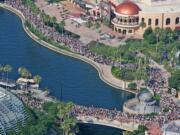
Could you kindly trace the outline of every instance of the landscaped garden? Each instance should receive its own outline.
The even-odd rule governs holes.
[[[153,31],[150,27],[146,29],[143,38],[145,39],[139,40],[129,39],[126,43],[125,45],[120,45],[117,47],[113,47],[102,44],[103,43],[91,42],[89,45],[90,50],[95,53],[111,59],[115,61],[120,61],[122,65],[130,65],[128,66],[117,67],[113,66],[112,69],[112,74],[116,77],[123,80],[129,81],[143,79],[147,79],[146,71],[144,70],[148,67],[148,63],[150,58],[160,64],[163,64],[166,69],[171,73],[177,70],[176,65],[178,65],[180,58],[176,56],[176,53],[180,51],[180,42],[179,38],[180,34],[180,31],[178,30],[173,31],[169,29],[165,30],[163,29],[157,28]],[[128,67],[134,67],[134,71],[132,68],[129,69]]]

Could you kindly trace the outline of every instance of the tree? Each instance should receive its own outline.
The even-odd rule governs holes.
[[[159,37],[159,40],[162,42],[166,43],[167,38],[166,40],[166,33],[167,35],[166,30],[162,29],[161,30]]]
[[[143,38],[149,42],[150,44],[154,44],[156,41],[156,37],[151,27],[148,27],[145,31],[143,35]]]
[[[146,28],[146,23],[143,21],[145,20],[141,21],[140,26],[144,31],[145,26]],[[143,46],[144,39],[143,37],[141,44],[142,43]]]
[[[146,26],[146,24],[143,20],[140,24],[140,26],[143,30]]]
[[[42,77],[38,75],[35,75],[33,78],[34,82],[39,85],[42,80]],[[38,90],[38,87],[37,88]]]
[[[60,130],[61,132],[61,130],[63,131],[63,135],[67,135],[71,134],[69,133],[74,134],[76,127],[75,129],[76,123],[77,119],[76,121],[75,117],[72,116],[71,113],[70,113],[73,108],[74,104],[71,102],[70,102],[66,104],[61,102],[58,106],[58,111],[57,115],[60,121],[59,131]]]
[[[21,76],[23,78],[27,79],[31,77],[32,76],[30,72],[30,71],[23,67],[19,67],[21,68],[18,68],[18,72]],[[27,89],[28,81],[27,83],[26,81],[26,91]]]
[[[156,27],[154,31],[154,32],[156,36],[156,51],[157,53],[157,48],[159,40],[159,37],[161,33],[161,28],[157,27]]]
[[[171,29],[167,29],[166,32],[167,32],[167,36],[169,44],[174,41],[174,33]]]
[[[30,72],[30,71],[23,67],[19,67],[21,68],[18,68],[18,72],[21,76],[22,78],[26,78],[27,79],[31,77],[32,76]]]
[[[54,27],[57,21],[56,17],[52,17],[51,20],[52,25],[53,23],[53,27]]]
[[[178,69],[177,71],[172,74],[172,75],[168,80],[170,88],[173,88],[179,91],[180,91],[180,72]]]
[[[8,65],[8,64],[4,66],[4,71],[6,74],[6,80],[8,84],[8,75],[10,71],[11,73],[12,69],[11,65]]]
[[[156,37],[154,33],[152,33],[148,35],[147,40],[150,44],[155,44],[156,42]]]
[[[63,34],[63,33],[65,25],[65,20],[64,19],[60,22],[60,26],[62,31],[62,36]]]
[[[0,67],[0,70],[2,78],[3,80],[4,70],[4,66],[2,64]]]
[[[130,83],[129,85],[128,83],[128,88],[132,90],[136,90],[137,88],[137,84],[135,83]]]
[[[153,31],[151,27],[148,27],[145,31],[143,35],[143,37],[146,39],[152,32],[153,34]]]

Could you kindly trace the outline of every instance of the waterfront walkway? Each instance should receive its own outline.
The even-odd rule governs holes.
[[[26,19],[25,15],[23,14],[31,14],[28,12],[29,13],[24,12],[28,9],[24,9],[24,6],[19,6],[22,5],[18,3],[21,1],[16,0],[9,4],[0,4],[0,6],[13,12],[21,18],[23,23],[23,27],[27,34],[34,40],[45,47],[56,52],[72,57],[79,59],[85,62],[90,64],[95,68],[96,68],[98,72],[101,79],[106,83],[113,87],[118,89],[122,89],[129,92],[134,93],[134,94],[138,92],[127,89],[128,83],[129,82],[125,82],[114,77],[111,73],[111,66],[112,61],[107,60],[109,59],[104,60],[100,58],[100,59],[95,55],[91,52],[81,55],[78,53],[73,53],[62,49],[54,46],[42,40],[31,32],[27,27],[25,27],[24,23]],[[79,41],[74,41],[72,42],[68,44],[69,46],[70,44],[71,48],[76,48],[77,43],[75,46],[74,44],[71,46],[71,43],[74,43],[75,43]],[[17,6],[16,4],[17,1]],[[13,7],[12,5],[13,2]],[[33,20],[32,18],[31,20]],[[36,20],[35,22],[37,22]],[[8,0],[7,1],[8,3]],[[31,16],[30,17],[31,19]]]
[[[120,122],[116,120],[112,120],[114,121],[107,119],[99,119],[89,116],[79,116],[77,117],[76,117],[78,121],[78,123],[86,123],[90,124],[101,125],[115,128],[124,130],[129,131],[133,131],[137,129],[138,128],[138,124],[134,123],[130,123]]]

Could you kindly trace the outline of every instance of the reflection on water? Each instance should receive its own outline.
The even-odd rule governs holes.
[[[123,135],[123,131],[121,130],[119,130],[117,129],[104,126],[97,125],[87,124],[79,124],[79,126],[80,132],[76,135]]]

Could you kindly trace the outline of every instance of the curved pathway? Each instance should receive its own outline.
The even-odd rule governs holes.
[[[30,37],[41,45],[49,49],[62,54],[65,55],[81,60],[91,65],[97,70],[102,81],[103,81],[109,85],[115,88],[127,91],[131,93],[137,94],[136,93],[136,92],[127,89],[127,85],[128,83],[118,79],[114,77],[111,73],[111,66],[99,64],[88,58],[84,56],[67,51],[54,46],[40,39],[29,30],[24,24],[25,20],[26,20],[24,15],[18,10],[6,4],[4,4],[0,3],[0,7],[4,8],[14,13],[21,18],[23,27],[25,31]]]

